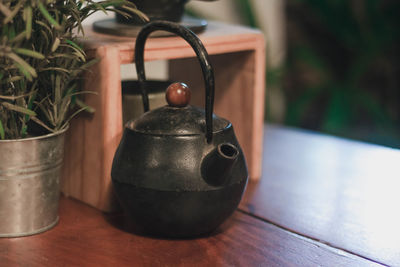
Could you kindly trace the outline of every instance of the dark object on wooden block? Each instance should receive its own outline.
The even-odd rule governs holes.
[[[145,42],[150,33],[156,30],[164,30],[175,33],[187,41],[194,49],[200,62],[205,82],[206,96],[205,111],[199,108],[184,105],[189,101],[186,97],[188,88],[186,87],[183,102],[180,98],[170,101],[170,106],[165,106],[145,113],[141,117],[126,124],[123,136],[114,158],[111,175],[117,196],[138,230],[147,234],[174,237],[189,237],[210,233],[232,214],[237,207],[247,184],[248,174],[245,159],[234,133],[232,125],[229,121],[213,115],[214,91],[214,73],[204,46],[194,33],[178,24],[164,21],[156,21],[145,25],[136,40],[135,57],[138,80],[143,83],[142,90],[144,111],[149,111],[148,97],[145,85],[144,59],[144,48]],[[180,84],[173,84],[169,91],[173,92],[185,88]]]
[[[184,15],[184,6],[190,0],[130,0],[130,2],[134,3],[138,9],[147,15],[151,21],[163,20],[180,23],[183,26],[187,27],[194,32],[199,33],[203,32],[207,25],[207,21],[204,19],[195,18]],[[116,19],[110,19],[98,21],[93,24],[93,28],[97,32],[108,34],[123,36],[136,37],[141,28],[146,22],[137,16],[134,16],[127,18],[122,15],[117,13],[116,15]],[[152,35],[152,37],[169,36],[167,32],[159,33],[159,32]],[[214,0],[200,0],[203,1],[216,1]]]
[[[188,0],[151,0],[153,1],[145,0],[130,0],[130,2],[134,3],[139,10],[143,12],[148,16],[151,21],[158,20],[166,20],[176,22],[180,22],[183,15],[184,10],[184,6]],[[141,25],[145,24],[142,19],[135,16],[130,17],[132,18],[127,18],[117,13],[116,18],[119,23],[124,23],[128,24]]]
[[[119,23],[116,19],[112,18],[113,19],[106,19],[93,22],[93,30],[100,33],[119,36],[130,37],[136,37],[140,31],[143,25],[141,24],[133,24]],[[186,15],[184,15],[182,19],[179,23],[183,26],[188,28],[195,33],[199,33],[203,32],[206,28],[208,23],[205,19],[191,17]],[[171,36],[171,33],[167,32],[154,32],[151,37],[164,37]]]
[[[174,22],[181,22],[184,11],[184,5],[190,0],[128,0],[137,6],[136,7],[144,13],[149,17],[150,21],[163,20]],[[137,25],[143,25],[146,23],[135,15],[130,18],[126,18],[118,13],[116,15],[117,22],[121,23]],[[211,1],[209,0],[201,0],[204,1]]]

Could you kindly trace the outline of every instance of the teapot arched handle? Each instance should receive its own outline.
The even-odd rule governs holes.
[[[141,91],[144,109],[145,112],[149,110],[149,103],[147,90],[144,84],[146,80],[144,65],[144,48],[146,40],[152,32],[159,30],[170,32],[182,37],[194,50],[200,63],[205,84],[205,108],[206,134],[207,142],[210,143],[212,139],[212,131],[213,127],[212,122],[215,86],[214,73],[212,66],[211,66],[208,54],[200,39],[189,29],[176,23],[165,21],[154,21],[144,25],[137,37],[135,47],[135,61],[138,79],[141,85]]]

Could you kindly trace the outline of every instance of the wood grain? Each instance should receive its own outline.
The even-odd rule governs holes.
[[[218,22],[210,21],[205,32],[198,35],[201,40],[206,47],[209,54],[220,54],[232,52],[238,52],[247,50],[264,49],[265,43],[263,35],[259,30],[237,25],[231,25]],[[135,38],[121,37],[97,33],[87,26],[85,29],[85,37],[81,39],[81,43],[85,46],[85,50],[90,54],[101,47],[113,47],[120,51],[120,58],[121,64],[127,64],[133,62]],[[151,38],[146,42],[145,51],[145,61],[172,59],[194,57],[196,56],[193,50],[182,38],[176,37],[165,37],[163,38]],[[264,57],[259,59],[263,61]]]
[[[66,151],[62,190],[66,196],[71,196],[103,211],[111,211],[115,208],[110,175],[112,160],[123,131],[122,120],[122,110],[120,65],[133,62],[133,58],[135,39],[99,34],[93,32],[90,28],[85,28],[86,37],[80,41],[89,55],[100,59],[99,63],[93,67],[91,71],[85,78],[85,90],[95,91],[98,95],[86,95],[87,103],[97,111],[91,116],[80,116],[71,124],[66,142]],[[222,102],[235,105],[235,109],[225,108],[224,114],[230,115],[229,110],[233,113],[229,118],[235,119],[235,129],[239,129],[239,141],[248,156],[248,164],[253,178],[258,178],[261,174],[262,137],[264,104],[265,45],[263,36],[260,31],[239,26],[210,22],[207,29],[200,37],[209,53],[213,55],[229,54],[223,59],[237,67],[228,69],[223,61],[216,62],[216,68],[224,80],[230,81],[230,77],[235,76],[235,83],[221,83],[220,89],[231,96]],[[146,43],[145,60],[171,59],[178,59],[196,56],[193,50],[183,39],[175,37],[167,38],[150,38]],[[189,75],[191,67],[183,73]],[[236,101],[231,101],[237,93]]]
[[[85,94],[85,102],[96,110],[94,114],[80,114],[81,116],[73,121],[67,134],[65,150],[65,157],[63,171],[62,190],[65,195],[73,197],[100,209],[107,211],[114,209],[115,203],[113,196],[111,184],[111,168],[113,157],[122,135],[122,107],[121,84],[120,79],[114,77],[120,77],[120,63],[118,60],[119,51],[114,48],[99,48],[96,52],[96,56],[100,61],[91,70],[86,77],[84,84],[84,90],[96,93],[97,94]]]
[[[314,133],[272,126],[266,127],[264,141],[263,176],[259,183],[250,183],[240,208],[290,230],[334,246],[392,266],[400,266],[400,214],[399,210],[400,196],[400,151],[375,145],[342,139]]]
[[[60,224],[49,231],[39,235],[28,237],[10,239],[4,238],[0,239],[0,266],[154,266],[315,266],[319,265],[330,266],[377,266],[377,264],[355,256],[294,235],[277,227],[238,212],[223,225],[220,230],[211,236],[188,240],[165,240],[135,235],[123,230],[126,223],[122,214],[106,215],[84,204],[62,197],[60,205]]]

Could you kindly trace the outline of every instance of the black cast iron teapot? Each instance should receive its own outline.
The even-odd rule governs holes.
[[[145,84],[144,59],[144,48],[145,42],[150,33],[157,30],[164,30],[180,36],[188,42],[195,51],[200,62],[205,82],[206,96],[205,110],[188,105],[190,92],[186,85],[179,83],[172,84],[167,90],[167,101],[169,105],[149,111],[146,87],[141,86],[145,113],[135,120],[127,122],[122,139],[115,155],[112,167],[112,180],[116,194],[123,208],[130,216],[135,229],[139,232],[153,235],[173,237],[187,237],[205,234],[214,230],[235,211],[240,201],[248,180],[248,174],[245,159],[230,122],[213,114],[214,88],[214,75],[206,50],[196,35],[189,30],[175,23],[163,21],[154,21],[144,26],[137,37],[135,51],[135,59],[138,77],[141,84]]]

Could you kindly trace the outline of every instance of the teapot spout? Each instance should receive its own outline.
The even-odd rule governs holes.
[[[202,163],[202,175],[206,182],[212,185],[221,185],[227,182],[230,176],[231,169],[233,165],[237,159],[239,155],[239,151],[237,147],[230,143],[221,143],[205,157]]]

